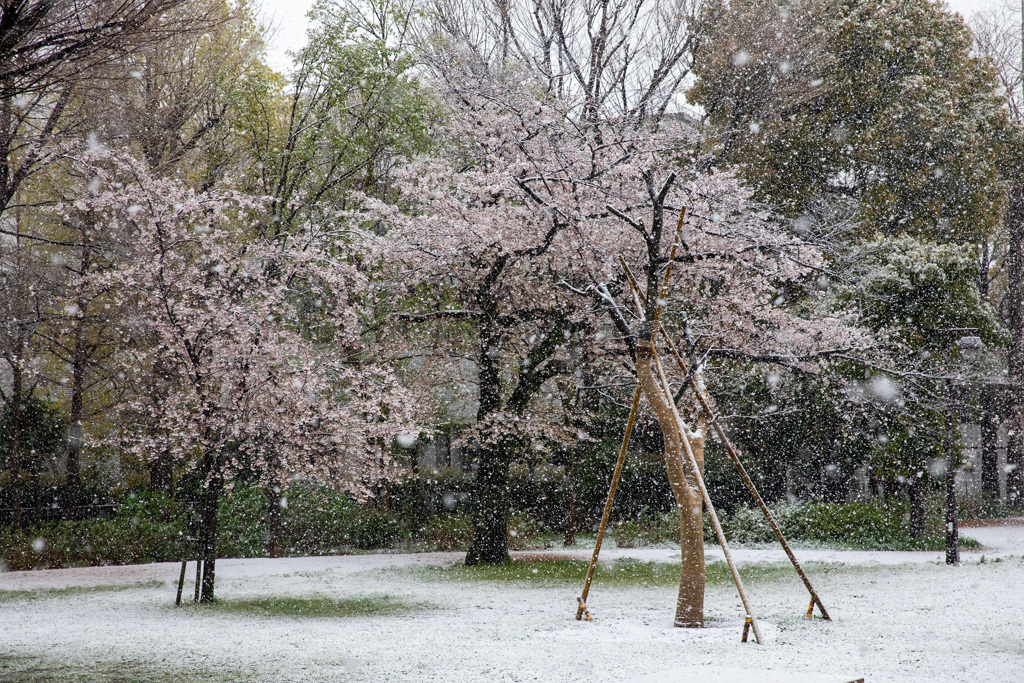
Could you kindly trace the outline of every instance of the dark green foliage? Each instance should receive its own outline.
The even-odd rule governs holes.
[[[622,548],[635,548],[646,544],[646,539],[643,538],[643,527],[639,522],[628,519],[622,519],[615,523],[612,528],[612,533],[617,547]]]
[[[754,187],[756,196],[795,216],[805,213],[820,201],[855,200],[857,219],[865,233],[910,234],[948,241],[976,242],[990,236],[1002,209],[1002,184],[997,167],[999,140],[1006,136],[1005,105],[990,65],[972,54],[972,35],[962,19],[940,4],[924,0],[847,0],[782,3],[748,0],[707,5],[706,12],[718,12],[695,68],[697,80],[688,97],[705,108],[722,141],[720,153]]]
[[[171,521],[138,517],[133,518],[120,517],[110,520],[97,520],[45,523],[35,528],[18,530],[10,527],[0,533],[0,557],[8,570],[130,564],[180,560],[185,547],[180,526]]]
[[[1004,346],[1007,336],[992,305],[979,292],[976,248],[968,245],[941,244],[903,236],[889,238],[877,238],[851,248],[838,265],[849,277],[835,286],[831,293],[836,307],[859,311],[859,324],[876,332],[889,330],[895,333],[899,342],[909,351],[942,352],[946,340],[933,331],[942,328],[976,328],[987,346]]]
[[[188,508],[160,494],[143,493],[130,496],[120,507],[115,519],[49,523],[19,531],[9,527],[0,532],[0,556],[7,570],[179,561],[185,553],[194,554],[194,546],[188,542]],[[360,507],[344,494],[324,489],[296,486],[289,492],[283,522],[285,555],[334,554],[354,549],[367,550],[408,546],[415,537],[431,550],[465,550],[472,536],[472,524],[465,513],[435,515],[413,535],[392,513]],[[907,505],[899,503],[884,506],[871,503],[834,504],[820,501],[798,506],[783,504],[772,507],[777,520],[789,539],[851,548],[895,550],[937,550],[943,547],[939,514],[933,509],[927,535],[916,540],[909,537]],[[223,531],[219,553],[220,557],[266,557],[269,538],[266,497],[260,488],[238,488],[224,499],[219,513]],[[635,515],[618,517],[610,530],[620,548],[678,542],[679,520],[673,508],[666,512],[644,509]],[[718,510],[729,542],[774,543],[774,537],[759,511],[740,506],[733,514]],[[526,512],[515,512],[509,523],[509,548],[516,550],[538,547],[546,533],[554,530]],[[717,544],[709,519],[705,519],[705,541]],[[977,547],[971,539],[964,539],[963,547]]]
[[[992,305],[985,301],[979,290],[976,248],[958,244],[936,244],[906,236],[871,240],[848,250],[840,266],[850,277],[832,288],[833,305],[858,311],[860,324],[889,338],[888,354],[894,366],[940,375],[946,374],[948,364],[957,374],[979,370],[959,350],[954,340],[945,339],[937,330],[945,328],[975,328],[987,347],[995,349],[1006,345],[1007,336]],[[876,480],[905,483],[908,479],[925,476],[929,459],[944,457],[945,405],[933,397],[944,389],[936,383],[900,382],[878,374],[864,383],[868,400],[861,408],[872,446],[869,460]],[[959,392],[956,401],[971,397]]]
[[[640,547],[665,543],[679,544],[680,535],[680,522],[678,513],[674,509],[668,512],[660,514],[645,512],[634,518],[621,519],[613,524],[612,532],[617,546],[625,548]]]
[[[524,550],[533,546],[544,530],[543,526],[535,519],[526,513],[518,512],[511,515],[508,526],[508,546],[510,550]]]
[[[561,492],[563,477],[561,471],[545,465],[536,465],[532,471],[525,466],[513,466],[510,471],[509,484],[511,510],[527,513],[546,527],[552,528],[560,526],[565,515]]]
[[[144,492],[130,495],[120,506],[114,519],[48,523],[19,531],[9,527],[0,531],[0,559],[9,570],[126,564],[181,560],[184,554],[194,557],[195,543],[186,541],[193,533],[194,510],[161,494]],[[389,513],[361,508],[345,494],[325,489],[294,486],[287,497],[289,502],[283,516],[284,546],[287,555],[309,555],[332,554],[354,549],[368,550],[406,545],[411,538],[400,521]],[[266,496],[260,488],[237,487],[222,499],[219,515],[222,531],[219,557],[266,557],[269,540]]]
[[[740,452],[743,463],[763,498],[770,503],[786,501],[788,493],[803,499],[819,497],[834,502],[846,501],[855,468],[867,460],[874,440],[863,421],[863,407],[848,404],[844,385],[836,375],[825,374],[812,378],[780,372],[742,369],[730,375],[723,375],[718,398],[723,413],[738,416],[728,420],[728,434]],[[716,506],[730,512],[755,503],[736,473],[733,465],[714,439],[707,449],[706,464],[709,489]]]
[[[34,452],[47,455],[56,455],[65,444],[65,428],[59,412],[47,403],[33,396],[29,396],[23,403],[21,411],[21,432],[20,441],[23,452],[29,453]],[[6,456],[11,436],[11,427],[12,417],[9,405],[5,404],[0,411],[0,454]]]
[[[941,533],[942,523],[937,505],[933,505],[927,534],[920,538],[911,538],[909,531],[909,508],[904,502],[884,506],[868,502],[841,504],[813,501],[802,505],[780,504],[772,506],[772,513],[788,540],[823,544],[831,547],[888,550],[940,550],[944,548],[944,538]],[[675,511],[662,514],[647,513],[615,522],[610,530],[618,547],[634,548],[665,543],[679,544],[679,520]],[[744,544],[773,544],[778,542],[759,509],[741,506],[732,514],[717,510],[728,542]],[[705,543],[718,544],[709,515],[704,513]],[[979,547],[972,538],[962,539],[962,546],[968,548]]]
[[[287,507],[283,511],[282,523],[284,539],[283,547],[286,554],[329,554],[347,546],[352,547],[349,538],[351,521],[358,513],[359,507],[347,495],[324,488],[309,488],[302,486],[293,486],[285,497]],[[263,512],[261,529],[267,529],[268,540],[267,513]]]
[[[868,502],[841,504],[822,502],[811,502],[800,506],[780,505],[772,508],[773,515],[788,540],[814,542],[846,548],[888,550],[940,550],[945,547],[943,536],[935,530],[921,538],[911,538],[909,531],[909,511],[905,504],[883,506]],[[738,510],[736,514],[720,519],[728,541],[742,543],[775,543],[776,539],[760,511],[750,508]],[[718,543],[709,523],[705,523],[705,540],[709,543]],[[961,547],[978,547],[977,543],[971,539],[961,539]]]
[[[23,488],[29,483],[25,473],[39,473],[45,470],[47,462],[51,461],[61,453],[66,441],[65,425],[58,411],[47,403],[30,394],[22,403],[20,414],[19,456],[20,484]],[[9,403],[0,406],[0,508],[12,507],[13,487],[17,480],[11,481],[11,466],[10,451],[13,434],[13,417]],[[22,507],[32,503],[22,491]],[[53,495],[42,494],[49,500]]]
[[[360,509],[350,519],[348,529],[344,539],[347,544],[359,549],[368,550],[394,547],[404,544],[408,539],[408,534],[403,528],[399,520],[387,513],[382,511]]]
[[[219,554],[228,557],[266,557],[266,547],[269,540],[268,515],[269,504],[263,489],[256,487],[236,487],[222,498],[218,514],[219,536]]]
[[[422,538],[430,550],[439,551],[466,551],[472,538],[472,521],[468,515],[461,514],[444,515],[433,518],[422,530]]]
[[[408,541],[408,535],[399,519],[389,513],[360,507],[346,494],[325,488],[295,485],[282,497],[286,504],[282,512],[283,547],[286,555],[318,555],[338,553],[345,549],[369,550],[399,546]],[[270,537],[268,516],[269,504],[265,491],[257,487],[238,487],[223,501],[219,512],[222,531],[220,554],[230,557],[261,557],[267,555]]]
[[[450,513],[471,513],[472,477],[460,469],[448,467],[442,467],[423,471],[418,475],[389,485],[387,492],[388,507],[409,524],[411,529],[422,529],[427,522],[435,516]]]
[[[667,479],[660,441],[652,443],[649,435],[639,428],[625,462],[613,509],[613,519],[632,518],[647,512],[662,513],[674,509],[674,500]],[[574,485],[576,489],[578,505],[583,508],[584,518],[593,526],[600,518],[621,442],[620,434],[602,440],[581,454],[573,470]],[[622,423],[617,427],[621,431]]]

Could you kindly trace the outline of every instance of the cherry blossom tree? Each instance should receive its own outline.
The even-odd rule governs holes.
[[[676,623],[696,626],[703,622],[703,535],[700,497],[682,459],[684,438],[702,463],[703,431],[684,424],[675,405],[680,396],[665,396],[651,363],[656,341],[651,323],[674,235],[674,218],[685,205],[690,211],[675,260],[677,269],[665,301],[667,330],[683,345],[700,382],[709,360],[759,361],[806,367],[865,341],[841,316],[797,317],[786,305],[799,298],[811,311],[822,298],[813,281],[823,270],[823,257],[755,203],[731,175],[698,173],[687,152],[695,147],[691,132],[670,120],[659,129],[609,123],[601,128],[601,143],[579,125],[563,102],[541,98],[487,70],[453,69],[447,83],[452,114],[438,136],[452,141],[445,154],[416,160],[400,176],[401,206],[377,206],[377,216],[386,226],[379,254],[393,258],[392,283],[399,320],[414,324],[443,323],[464,330],[477,346],[468,353],[476,366],[478,463],[475,535],[467,563],[506,561],[507,475],[509,462],[540,435],[562,439],[544,384],[574,371],[572,348],[580,343],[598,349],[606,357],[605,374],[625,360],[636,374],[666,436],[666,462],[681,515],[684,568]],[[634,266],[639,276],[643,304],[636,311],[618,256]]]
[[[636,234],[618,238],[635,249],[621,251],[632,256],[635,270],[642,275],[634,287],[620,280],[594,282],[583,292],[601,303],[635,365],[636,379],[663,432],[667,473],[679,511],[682,568],[675,621],[676,626],[703,626],[704,570],[702,495],[689,465],[689,450],[703,477],[706,413],[679,403],[691,385],[706,395],[705,370],[708,364],[734,361],[771,363],[814,373],[829,356],[843,356],[870,343],[867,333],[853,327],[851,318],[823,311],[824,295],[813,285],[825,266],[821,254],[751,202],[748,194],[730,175],[690,173],[680,181],[672,170],[656,165],[659,155],[652,156],[649,167],[639,172],[647,197],[634,196],[627,209],[607,208]],[[675,351],[657,337],[676,339],[687,360],[686,374],[670,384],[658,356],[670,359]],[[810,315],[798,316],[791,307],[796,299]],[[674,219],[684,210],[688,218],[673,230]],[[659,330],[659,309],[666,311]]]
[[[450,143],[441,155],[420,158],[401,170],[395,182],[402,194],[399,206],[368,200],[369,215],[386,226],[376,244],[377,255],[385,263],[380,286],[390,294],[388,306],[403,328],[434,326],[434,335],[450,341],[437,356],[438,377],[452,374],[465,357],[474,365],[476,422],[469,435],[478,451],[475,533],[467,563],[500,563],[508,560],[506,534],[509,510],[507,479],[509,465],[522,450],[541,439],[565,440],[565,429],[544,410],[545,383],[571,371],[566,348],[586,326],[585,316],[568,300],[560,279],[580,277],[577,250],[587,247],[572,230],[578,213],[565,165],[577,164],[576,152],[557,143],[565,114],[530,100],[496,101],[500,84],[479,80],[474,84],[463,71],[455,79],[463,85],[450,93],[453,115],[435,132]],[[408,333],[400,332],[399,340],[406,343]]]
[[[676,78],[685,78],[693,46],[679,35],[687,25],[666,14],[637,2],[643,22],[621,4],[574,13],[540,2],[535,16],[513,3],[497,3],[506,11],[492,24],[472,21],[480,13],[441,11],[424,50],[433,81],[449,111],[434,137],[448,142],[439,152],[413,161],[396,179],[401,199],[392,205],[369,202],[380,238],[379,259],[387,265],[394,316],[405,324],[444,326],[457,342],[443,352],[475,365],[477,420],[471,435],[478,442],[474,536],[466,563],[507,561],[507,478],[510,461],[539,438],[569,438],[550,388],[556,379],[576,376],[579,347],[592,349],[605,377],[620,375],[623,362],[638,381],[665,435],[667,469],[680,512],[683,567],[676,622],[683,627],[703,624],[704,567],[700,496],[682,455],[688,447],[702,469],[703,431],[690,426],[677,406],[689,379],[667,394],[652,361],[659,342],[652,327],[655,306],[666,308],[665,331],[680,342],[699,387],[709,361],[769,362],[813,371],[821,360],[862,344],[865,336],[823,310],[816,279],[825,272],[822,256],[752,200],[734,176],[702,172],[700,131],[681,113],[668,114]],[[684,206],[689,210],[666,296],[660,292],[675,234],[671,227]],[[618,259],[635,268],[640,283],[635,296]],[[588,28],[587,39],[574,39],[567,30],[571,22]],[[546,68],[545,54],[557,57],[566,69]],[[629,37],[644,26],[651,30],[633,46]]]
[[[278,244],[246,240],[259,200],[227,191],[194,192],[171,180],[151,178],[134,160],[107,153],[84,159],[93,168],[92,193],[63,208],[67,213],[89,211],[100,226],[119,237],[120,258],[114,268],[97,276],[97,286],[114,287],[118,306],[132,306],[138,312],[126,327],[120,366],[140,391],[125,405],[124,414],[142,417],[151,427],[144,431],[125,430],[123,436],[143,458],[168,453],[181,467],[197,470],[205,482],[201,540],[204,565],[201,601],[213,601],[219,497],[239,469],[255,470],[268,486],[298,475],[345,488],[357,496],[365,495],[371,482],[394,471],[386,451],[394,434],[405,425],[405,400],[388,372],[367,362],[361,348],[359,298],[365,283],[345,257],[351,251],[343,235],[323,232],[310,226]]]
[[[549,407],[587,406],[588,401],[552,401],[551,382],[565,375],[576,377],[577,392],[584,378],[594,375],[579,365],[603,322],[594,303],[570,291],[610,277],[614,254],[623,249],[620,227],[605,204],[639,176],[636,163],[692,66],[699,2],[633,0],[611,3],[577,3],[474,0],[436,0],[419,24],[419,49],[432,80],[452,112],[434,138],[451,140],[450,147],[412,165],[398,183],[411,213],[387,217],[386,253],[399,257],[401,284],[413,289],[402,300],[416,304],[398,317],[407,322],[441,324],[464,333],[456,350],[475,366],[478,407],[474,438],[479,442],[474,539],[466,562],[507,562],[507,473],[512,458],[543,431],[547,439],[567,439],[578,421]],[[428,301],[418,298],[427,282],[438,296]],[[671,143],[664,154],[686,153]]]

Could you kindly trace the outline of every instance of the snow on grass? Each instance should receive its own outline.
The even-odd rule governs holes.
[[[556,555],[536,554],[521,554],[509,564],[498,566],[479,565],[468,567],[460,563],[423,567],[413,570],[416,575],[428,580],[525,582],[541,585],[583,585],[589,564],[587,560],[560,558]],[[650,587],[678,586],[680,571],[678,562],[649,561],[627,557],[598,563],[594,576],[595,585]],[[760,563],[742,566],[739,570],[744,583],[755,583],[779,580],[797,580],[790,564]],[[709,586],[732,585],[732,577],[725,562],[712,560],[706,563],[706,579]],[[833,572],[851,570],[849,566],[836,563],[812,563],[804,569],[811,571]]]
[[[109,591],[120,591],[138,588],[151,588],[163,586],[164,582],[154,580],[120,585],[111,585],[107,584],[94,586],[68,586],[62,587],[13,590],[0,590],[0,603],[18,600],[30,600],[47,599],[57,597]]]
[[[864,676],[871,683],[959,680],[1002,682],[1018,679],[1024,654],[1019,586],[1024,585],[1024,526],[1015,533],[993,532],[996,543],[977,553],[966,553],[963,566],[947,568],[936,553],[798,552],[835,622],[805,618],[808,594],[773,549],[738,549],[752,603],[767,641],[763,646],[740,643],[743,613],[733,586],[716,578],[717,564],[712,564],[706,602],[707,628],[679,629],[671,627],[676,592],[671,549],[608,549],[606,567],[595,581],[587,606],[597,619],[590,623],[573,620],[583,566],[572,553],[550,551],[547,565],[534,553],[518,555],[520,562],[502,569],[456,567],[460,554],[378,555],[218,561],[218,596],[226,605],[290,600],[299,613],[281,619],[249,609],[173,607],[179,564],[0,573],[0,590],[21,590],[117,584],[126,590],[65,592],[0,602],[0,653],[68,676],[38,680],[172,680],[174,672],[196,672],[178,680],[367,681],[628,681],[675,670],[727,668],[786,675]],[[321,598],[338,603],[383,595],[411,609],[331,616],[304,616],[301,607]],[[146,676],[105,678],[93,673],[100,662],[106,671],[119,662],[137,663]],[[159,585],[131,586],[156,579]],[[15,675],[10,680],[36,680]]]
[[[385,594],[339,598],[319,595],[291,597],[287,596],[270,596],[239,599],[221,600],[212,605],[195,605],[196,610],[231,612],[268,617],[326,618],[365,617],[396,614],[429,607],[428,605],[409,603]]]

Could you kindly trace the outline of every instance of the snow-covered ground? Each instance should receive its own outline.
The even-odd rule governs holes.
[[[588,605],[598,618],[590,623],[573,621],[579,586],[442,580],[422,566],[457,562],[461,554],[378,555],[218,561],[218,596],[227,599],[276,595],[368,596],[385,594],[423,607],[391,616],[331,618],[264,617],[172,607],[179,564],[0,573],[0,592],[156,583],[122,590],[46,592],[35,594],[0,593],[0,656],[26,656],[73,667],[128,660],[170,670],[215,672],[225,677],[267,681],[650,681],[725,680],[742,670],[746,681],[846,681],[860,676],[870,683],[962,680],[1004,682],[1021,680],[1024,663],[1024,525],[965,529],[987,548],[965,554],[961,567],[946,567],[940,554],[798,550],[835,622],[804,618],[808,595],[796,578],[749,583],[748,589],[767,642],[762,646],[740,643],[742,613],[734,588],[710,585],[707,595],[708,628],[696,630],[672,628],[673,588],[594,585]],[[601,560],[625,557],[672,562],[673,549],[608,549]],[[741,564],[785,562],[781,550],[742,547],[734,552]],[[715,546],[707,548],[709,560],[721,554]],[[586,558],[590,551],[579,549],[571,553]]]

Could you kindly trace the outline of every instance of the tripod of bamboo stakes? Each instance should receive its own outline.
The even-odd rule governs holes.
[[[810,603],[805,616],[811,618],[816,604],[825,620],[832,620],[809,579],[800,565],[777,523],[742,464],[738,452],[725,433],[711,405],[711,401],[698,384],[694,375],[688,372],[685,362],[666,331],[662,330],[662,336],[672,354],[683,377],[687,378],[701,407],[714,431],[810,595]],[[576,620],[592,619],[586,604],[603,540],[609,521],[614,499],[621,476],[642,393],[639,380],[635,391],[598,531],[595,545],[576,612]],[[683,437],[682,442],[686,465],[699,489],[735,584],[746,614],[742,638],[743,642],[747,642],[748,630],[752,630],[757,644],[762,643],[760,631],[720,523],[694,455],[687,439]],[[673,394],[655,348],[662,306],[667,297],[669,281],[685,215],[685,208],[680,213],[670,257],[663,279],[652,323],[653,327],[649,352],[657,371],[657,377],[676,414],[676,419],[681,421],[672,398]],[[624,270],[633,302],[639,315],[643,317],[645,297],[624,259],[620,255],[619,260]]]

